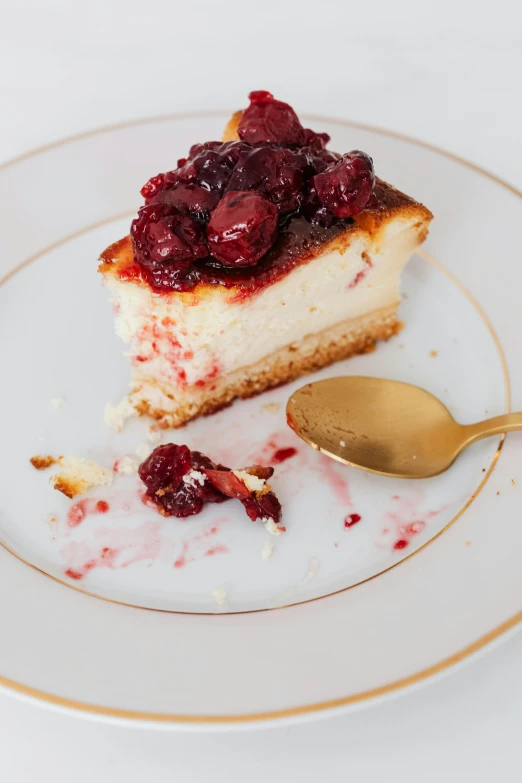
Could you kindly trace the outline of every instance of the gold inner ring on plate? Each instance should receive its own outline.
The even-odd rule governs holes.
[[[463,514],[480,492],[489,478],[498,458],[506,435],[501,435],[495,455],[480,483],[463,506],[442,529],[421,546],[395,563],[368,577],[343,588],[316,597],[277,606],[256,609],[216,612],[196,612],[146,607],[106,597],[86,590],[51,574],[26,560],[0,539],[0,545],[10,553],[26,564],[50,578],[74,590],[102,600],[147,611],[159,611],[173,614],[212,615],[220,614],[224,615],[274,611],[324,599],[353,588],[372,580],[400,565],[418,553],[439,537]],[[442,264],[424,251],[416,250],[417,254],[445,275],[466,297],[478,312],[488,328],[498,352],[502,368],[505,386],[505,412],[509,413],[510,401],[510,391],[508,371],[503,350],[496,334],[485,312],[468,291]],[[64,244],[101,227],[133,215],[135,212],[127,212],[97,222],[67,236],[28,258],[3,278],[0,282],[0,287],[17,273],[35,261]]]
[[[94,705],[54,695],[11,680],[0,675],[0,685],[18,693],[59,706],[101,716],[132,720],[195,724],[246,723],[288,718],[341,707],[374,699],[417,684],[447,669],[475,653],[522,622],[522,610],[509,619],[456,653],[427,668],[408,676],[376,688],[326,701],[267,712],[238,715],[184,715],[168,713],[151,713]],[[401,134],[373,126],[317,115],[304,115],[304,119],[322,121],[364,130],[403,141],[433,151],[485,176],[520,198],[522,193],[498,177],[454,154],[432,145]],[[37,148],[1,165],[0,171],[49,150],[96,135],[140,125],[186,118],[222,116],[225,111],[216,111],[168,115],[125,122],[75,135]],[[493,339],[500,358],[505,384],[506,413],[510,406],[510,387],[508,370],[503,350],[494,329],[483,309],[460,282],[439,262],[423,251],[416,253],[448,277],[470,301],[482,317]],[[505,436],[500,438],[497,450],[481,482],[466,503],[442,530],[422,546],[397,563],[364,581],[369,581],[402,563],[422,550],[449,528],[466,510],[484,487],[498,460]],[[30,257],[0,280],[1,286],[20,270],[47,253],[73,239],[95,229],[133,214],[135,212],[120,214],[94,223],[52,244]],[[97,596],[53,577],[20,557],[0,541],[0,545],[24,563],[54,580],[80,592],[115,603],[123,603]],[[340,591],[299,603],[321,600],[357,586],[353,585]],[[270,611],[274,609],[261,609],[250,612]],[[172,611],[150,609],[149,611]]]

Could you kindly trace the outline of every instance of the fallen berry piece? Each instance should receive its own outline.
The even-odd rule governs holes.
[[[242,503],[249,518],[254,521],[261,520],[274,536],[286,531],[280,524],[281,506],[267,481],[273,474],[273,468],[255,465],[235,471],[214,462],[200,452],[192,451],[185,445],[166,444],[157,447],[140,466],[138,472],[147,489],[146,496],[155,503],[161,515],[182,518],[200,513],[206,503],[220,503],[234,497]]]

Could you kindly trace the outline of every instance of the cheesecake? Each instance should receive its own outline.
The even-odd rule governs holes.
[[[372,158],[357,149],[342,155],[327,150],[328,136],[303,127],[291,106],[260,90],[250,95],[250,107],[233,115],[224,132],[223,140],[195,144],[174,170],[153,176],[141,191],[145,201],[131,227],[131,233],[103,251],[99,268],[113,303],[117,333],[129,347],[131,382],[124,408],[154,417],[162,427],[177,427],[196,417],[217,411],[237,398],[246,398],[352,356],[372,350],[377,340],[386,340],[399,331],[400,274],[412,253],[425,239],[432,216],[427,208],[375,176]]]

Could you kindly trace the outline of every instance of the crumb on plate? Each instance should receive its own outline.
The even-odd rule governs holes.
[[[125,455],[122,459],[118,460],[115,464],[115,472],[121,475],[128,475],[133,474],[137,472],[139,467],[139,463],[131,457]]]
[[[127,419],[136,415],[136,411],[130,401],[129,397],[126,395],[116,404],[109,402],[106,405],[104,411],[104,420],[107,425],[118,432],[120,432],[123,428]]]
[[[273,518],[269,517],[263,517],[261,520],[265,526],[266,530],[272,535],[277,536],[275,535],[280,535],[286,531],[285,527],[277,524]]]
[[[72,498],[79,494],[85,493],[88,489],[98,486],[107,486],[113,483],[113,473],[94,461],[92,461],[72,456],[67,457],[60,457],[58,461],[62,469],[59,473],[55,474],[50,478],[50,482],[55,489],[61,492],[68,497]]]
[[[43,470],[49,468],[50,466],[59,462],[59,458],[57,459],[50,455],[43,456],[39,455],[36,455],[30,458],[30,462],[33,467],[38,470]]]
[[[270,485],[267,484],[265,479],[264,479],[252,474],[245,470],[233,470],[232,473],[243,482],[249,491],[253,493],[264,494],[268,491],[270,491]]]
[[[269,559],[273,553],[275,546],[272,540],[266,540],[262,548],[261,557],[264,561],[265,560]]]
[[[272,402],[273,403],[268,403],[261,406],[262,410],[263,410],[271,414],[275,414],[279,411],[281,407],[280,403],[276,403]]]
[[[212,595],[216,603],[221,606],[228,603],[228,594],[226,590],[222,587],[218,587],[212,591]]]
[[[61,408],[64,404],[65,400],[64,399],[59,397],[56,397],[51,399],[51,406],[56,409],[57,409]]]

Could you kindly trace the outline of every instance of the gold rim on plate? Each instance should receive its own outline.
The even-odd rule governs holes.
[[[256,722],[293,717],[336,708],[374,699],[413,686],[442,672],[471,656],[522,622],[522,610],[456,653],[420,671],[378,687],[335,699],[268,712],[234,715],[183,715],[168,713],[155,713],[120,709],[76,701],[38,690],[0,675],[0,686],[20,694],[57,706],[97,715],[122,719],[172,723],[209,724],[227,724]],[[128,121],[86,131],[41,146],[1,164],[0,171],[35,156],[85,138],[139,125],[198,117],[221,116],[226,112],[218,110],[165,115]],[[368,131],[419,146],[449,158],[491,180],[522,199],[522,193],[504,180],[455,154],[423,141],[374,126],[318,115],[303,115],[307,120],[324,121]],[[510,396],[509,376],[502,347],[494,330],[484,311],[467,290],[442,264],[422,250],[417,253],[447,276],[461,291],[475,307],[485,322],[494,341],[501,361],[506,391],[506,412],[509,412]],[[422,550],[449,528],[471,504],[485,485],[498,460],[505,436],[502,436],[495,454],[483,479],[466,503],[444,528],[420,548],[389,568],[363,581],[369,581],[402,563]],[[0,286],[23,268],[50,251],[87,232],[127,216],[127,212],[97,222],[54,243],[27,259],[0,281]],[[52,576],[24,560],[2,543],[3,547],[14,556],[34,569],[67,586],[97,598],[102,598]],[[306,603],[328,597],[356,586],[352,585],[334,593],[301,602]],[[124,603],[108,599],[102,599],[115,603]]]
[[[495,453],[481,481],[465,503],[443,528],[422,545],[398,561],[372,575],[341,589],[315,597],[267,608],[221,612],[196,612],[149,607],[111,598],[89,591],[50,573],[25,559],[0,539],[0,546],[22,562],[45,576],[73,590],[104,601],[145,611],[154,611],[173,614],[204,616],[214,616],[218,614],[237,615],[274,611],[293,607],[325,599],[354,588],[378,577],[402,564],[428,546],[453,525],[476,498],[490,477],[500,454],[500,452],[506,435],[502,435]],[[416,250],[417,254],[443,274],[453,283],[470,302],[483,320],[494,342],[502,368],[505,387],[505,414],[510,411],[510,387],[507,367],[502,347],[492,325],[483,309],[458,279],[438,261],[424,251]],[[29,257],[0,280],[0,287],[14,276],[18,272],[55,249],[75,239],[101,227],[133,215],[135,212],[125,212],[96,222],[68,235]]]

